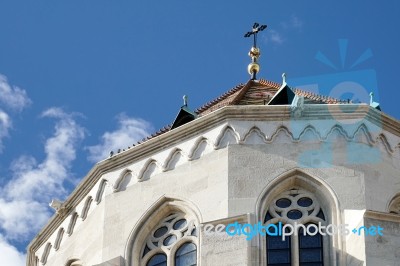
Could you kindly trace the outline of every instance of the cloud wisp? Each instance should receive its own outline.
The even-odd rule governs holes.
[[[0,154],[3,150],[3,140],[4,138],[9,136],[9,131],[12,127],[12,123],[10,118],[9,115],[0,109]]]
[[[78,145],[85,136],[85,129],[76,122],[73,115],[66,113],[61,109],[57,108],[52,108],[45,111],[42,116],[56,119],[53,135],[46,140],[44,148],[46,156],[40,163],[32,156],[21,156],[12,163],[11,169],[12,175],[9,182],[0,190],[0,261],[9,261],[8,265],[19,265],[12,262],[15,261],[20,262],[23,255],[14,247],[10,243],[10,241],[22,242],[28,239],[42,227],[53,213],[48,206],[52,198],[66,195],[66,191],[63,185],[64,181],[69,177],[69,171],[76,156],[76,152]],[[8,250],[7,254],[2,252]]]
[[[21,89],[17,87],[12,87],[8,82],[7,78],[3,75],[0,74],[0,106],[6,109],[11,109],[9,111],[20,112],[32,103],[32,102],[27,95],[26,91]],[[4,148],[3,139],[9,136],[9,132],[12,128],[12,120],[9,114],[0,107],[0,153],[2,153]]]
[[[5,106],[13,110],[13,111],[20,112],[25,108],[31,104],[32,102],[27,95],[26,91],[15,86],[13,87],[9,84],[7,78],[3,75],[0,74],[0,102]]]
[[[288,30],[295,29],[293,30],[301,31],[303,27],[304,24],[303,21],[296,16],[294,15],[292,15],[290,19],[287,21],[281,22],[281,25],[283,29]]]
[[[147,136],[149,136],[151,131],[153,130],[151,124],[146,121],[141,119],[128,117],[124,114],[117,115],[118,127],[113,131],[109,132],[105,132],[101,137],[100,144],[86,147],[89,153],[88,160],[92,162],[97,162],[106,158],[109,156],[110,151],[114,151],[128,147]]]
[[[287,39],[288,32],[289,33],[295,31],[299,33],[302,31],[304,23],[301,19],[294,15],[292,15],[289,20],[281,22],[278,26],[278,28],[268,29],[264,35],[263,40],[267,43],[271,43],[276,45],[280,45],[284,43]]]

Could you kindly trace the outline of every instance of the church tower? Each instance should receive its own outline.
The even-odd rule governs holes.
[[[246,83],[238,85],[194,111],[190,109],[186,98],[174,122],[134,146],[97,163],[64,202],[52,202],[56,212],[28,247],[27,266],[126,266],[253,265],[272,266],[395,265],[400,257],[400,190],[398,178],[400,171],[400,122],[382,112],[376,104],[354,103],[297,89],[287,84],[285,74],[281,83],[258,78],[260,69],[258,59],[261,54],[256,42],[258,33],[267,27],[256,23],[244,37],[253,37],[253,45],[249,53],[251,61],[248,67],[250,78]]]

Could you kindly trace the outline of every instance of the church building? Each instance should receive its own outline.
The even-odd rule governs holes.
[[[249,53],[251,60],[248,70],[250,78],[246,83],[240,84],[194,111],[189,108],[186,97],[173,123],[131,147],[125,147],[96,164],[64,202],[51,202],[56,212],[28,246],[27,266],[189,266],[194,265],[229,266],[298,266],[369,265],[373,266],[400,265],[400,122],[381,111],[377,103],[357,103],[320,95],[291,87],[283,74],[282,84],[258,78],[260,51],[256,44],[257,33],[267,27],[256,23],[246,37],[254,37],[254,44]]]

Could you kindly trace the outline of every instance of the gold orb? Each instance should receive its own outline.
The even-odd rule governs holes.
[[[257,63],[253,62],[249,64],[248,67],[248,72],[251,76],[254,72],[257,73],[258,73],[260,69],[260,67]]]

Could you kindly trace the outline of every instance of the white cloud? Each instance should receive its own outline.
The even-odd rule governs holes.
[[[281,34],[274,30],[271,30],[270,33],[269,40],[270,38],[271,42],[278,44],[282,44],[284,40]]]
[[[303,27],[303,21],[296,16],[294,15],[292,15],[290,19],[290,20],[282,22],[281,23],[282,28],[286,30],[294,29],[298,31],[301,31]]]
[[[2,265],[19,266],[24,266],[26,265],[25,258],[25,254],[20,253],[16,248],[7,242],[1,234],[0,235],[0,260]]]
[[[84,138],[85,130],[75,121],[73,116],[58,108],[51,108],[43,113],[42,117],[52,117],[58,119],[54,128],[54,134],[45,141],[45,150],[46,156],[44,160],[39,163],[31,156],[22,156],[14,161],[11,167],[12,173],[12,177],[5,187],[0,190],[0,226],[6,239],[19,240],[25,240],[34,233],[38,231],[53,213],[49,208],[48,204],[53,197],[65,196],[66,192],[63,186],[63,182],[69,177],[69,170],[76,156],[76,151],[78,143]]]
[[[121,114],[117,116],[118,124],[117,129],[111,132],[106,132],[102,135],[100,144],[93,146],[85,147],[89,152],[88,159],[93,162],[96,162],[104,159],[108,157],[110,151],[117,151],[115,150],[126,148],[145,137],[151,135],[148,133],[152,131],[152,126],[147,122],[141,119],[127,117],[125,114]]]
[[[9,108],[14,111],[20,112],[32,102],[28,97],[25,90],[23,90],[17,87],[12,88],[8,82],[6,77],[0,74],[0,103],[2,103],[5,108]],[[3,144],[3,139],[9,136],[9,132],[12,127],[12,121],[9,114],[4,111],[5,110],[0,109],[0,153],[2,153],[4,147]]]
[[[0,102],[2,102],[5,106],[10,108],[18,112],[22,111],[24,108],[31,104],[32,101],[28,98],[26,91],[15,86],[11,87],[6,77],[0,74]]]
[[[9,131],[12,126],[12,123],[10,118],[9,115],[0,109],[0,153],[2,152],[3,148],[3,139],[9,135]]]
[[[298,31],[296,32],[301,32],[303,27],[303,22],[301,19],[294,15],[292,15],[289,20],[281,22],[279,26],[279,30],[277,29],[270,29],[266,31],[263,38],[266,43],[272,43],[276,45],[279,45],[285,42],[292,33],[293,35],[293,30]]]

